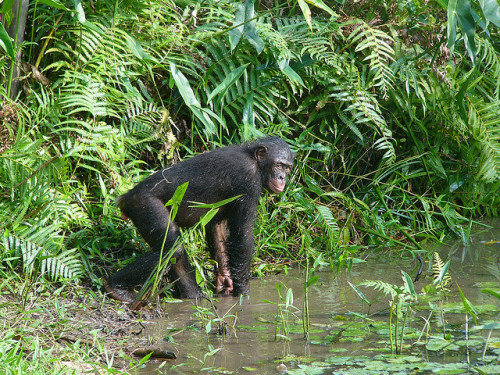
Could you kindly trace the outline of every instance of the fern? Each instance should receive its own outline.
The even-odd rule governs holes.
[[[389,90],[393,89],[394,79],[394,75],[389,65],[394,61],[394,51],[391,45],[395,42],[390,36],[381,30],[370,26],[362,20],[354,20],[344,24],[347,25],[357,22],[358,28],[354,29],[347,39],[351,44],[357,44],[355,50],[357,52],[368,51],[366,56],[363,61],[368,60],[370,68],[374,75],[372,79],[375,87],[380,87],[385,99]]]
[[[223,115],[230,120],[231,125],[243,132],[241,112],[246,106],[250,96],[256,122],[263,127],[272,122],[278,112],[272,96],[282,95],[276,86],[270,83],[276,81],[278,76],[276,70],[263,70],[259,68],[261,64],[255,56],[233,56],[228,46],[222,42],[214,41],[206,46],[206,50],[202,55],[209,68],[210,74],[200,82],[208,87],[200,87],[199,92],[206,102],[215,89],[221,85],[231,73],[243,66],[247,66],[240,77],[230,83],[225,89],[218,92],[209,104],[213,111]],[[226,131],[230,130],[229,125]]]
[[[78,278],[83,272],[83,266],[78,254],[75,250],[65,250],[62,245],[62,238],[56,226],[52,225],[48,226],[34,225],[36,226],[21,229],[11,233],[4,238],[4,245],[7,252],[11,252],[14,257],[20,257],[23,262],[23,270],[25,274],[31,277],[38,271],[52,279],[57,280],[61,278]]]
[[[67,249],[62,251],[56,255],[49,256],[42,258],[41,271],[42,274],[46,274],[51,279],[55,281],[61,279],[72,279],[79,278],[83,273],[83,265],[79,254],[76,249]]]
[[[370,281],[372,280],[367,280],[359,284],[361,286],[371,287],[381,292],[385,295],[390,295],[392,300],[394,300],[398,295],[398,286],[379,280]]]
[[[336,86],[332,87],[333,95],[337,100],[349,103],[345,111],[349,111],[353,115],[353,120],[358,126],[367,125],[375,129],[380,136],[382,137],[375,141],[374,146],[376,149],[384,152],[384,158],[386,163],[390,164],[395,161],[396,155],[394,146],[392,143],[392,132],[385,121],[379,108],[376,100],[370,93],[366,91],[360,86]],[[347,125],[351,126],[351,120],[348,120]],[[342,115],[340,119],[347,120]],[[346,88],[350,90],[347,93]]]
[[[474,41],[476,41],[478,49],[477,54],[480,58],[481,65],[481,72],[484,76],[484,77],[495,91],[496,93],[496,98],[498,101],[500,94],[500,64],[499,53],[492,44],[490,39],[482,38],[478,38]]]
[[[339,237],[339,228],[336,221],[333,216],[329,208],[325,206],[315,205],[319,213],[321,220],[324,224],[324,229],[325,227],[328,235],[329,248],[334,249],[337,245]]]
[[[166,109],[164,115],[165,119],[162,121],[162,114],[155,104],[138,101],[128,103],[125,115],[122,120],[122,124],[121,128],[125,143],[130,146],[134,147],[142,143],[146,143],[158,139],[160,135],[162,124],[173,123]]]
[[[437,283],[437,287],[445,291],[449,291],[447,287],[450,285],[452,280],[451,277],[445,268],[445,266],[447,267],[449,262],[446,264],[442,261],[438,253],[434,251],[433,256],[432,273],[435,285]]]
[[[476,142],[475,145],[478,149],[476,152],[478,156],[476,170],[476,180],[482,181],[489,183],[500,179],[500,115],[500,99],[487,104],[484,99],[470,96],[469,107],[468,122],[472,136]]]
[[[72,81],[62,89],[62,96],[60,100],[60,103],[63,108],[68,110],[68,115],[71,116],[80,113],[86,113],[91,114],[93,119],[108,116],[118,118],[118,115],[108,104],[104,90],[104,84],[96,81],[94,77],[87,75],[78,73],[74,73],[71,77],[67,77]]]

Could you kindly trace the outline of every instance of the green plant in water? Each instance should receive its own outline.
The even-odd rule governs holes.
[[[450,264],[450,260],[444,263],[437,252],[433,252],[432,275],[433,280],[432,284],[427,285],[422,288],[422,292],[430,299],[429,303],[430,311],[429,315],[425,320],[426,322],[423,328],[422,332],[430,328],[429,326],[433,314],[438,310],[443,324],[443,337],[446,338],[446,330],[444,310],[443,305],[446,298],[450,291],[448,287],[451,283],[451,277],[448,272]],[[436,300],[439,305],[440,306],[436,306]]]
[[[276,306],[275,326],[275,341],[281,341],[279,340],[289,341],[291,340],[288,335],[290,330],[290,319],[294,318],[297,319],[295,313],[299,311],[293,304],[293,292],[292,288],[287,288],[284,284],[276,283],[276,289],[278,296],[278,302],[274,302],[267,300],[262,301]]]
[[[209,307],[202,306],[198,304],[191,306],[195,311],[193,314],[200,322],[203,327],[206,334],[211,333],[215,325],[215,334],[223,336],[227,334],[227,328],[230,327],[234,332],[238,319],[237,313],[230,313],[234,308],[242,303],[244,296],[241,296],[238,302],[234,303],[223,315],[219,315],[219,310],[216,305],[216,301],[211,294],[207,294],[207,299],[209,302]]]
[[[310,259],[311,258],[307,257],[305,262],[306,266],[304,274],[304,298],[302,315],[302,319],[304,335],[306,339],[309,337],[310,324],[309,307],[309,288],[317,282],[320,276],[314,274],[316,270],[318,270],[321,265],[325,263],[322,258],[322,254],[318,254],[320,255],[314,260],[313,266],[310,266]],[[308,238],[309,236],[304,235],[304,238]]]
[[[358,286],[372,287],[383,295],[392,297],[389,302],[390,308],[389,323],[391,352],[401,355],[405,333],[405,329],[411,318],[413,304],[418,298],[412,279],[406,272],[402,271],[403,286],[400,286],[379,280],[362,282]],[[364,295],[359,293],[359,289],[355,286],[354,290],[364,301],[368,301]]]

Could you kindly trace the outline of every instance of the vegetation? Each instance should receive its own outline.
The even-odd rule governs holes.
[[[363,248],[395,248],[423,252],[422,240],[437,241],[452,233],[468,243],[472,225],[483,216],[498,216],[500,204],[500,14],[497,0],[457,0],[426,2],[417,0],[324,2],[320,0],[296,1],[163,0],[73,2],[57,0],[30,1],[24,39],[6,32],[21,1],[2,1],[0,10],[0,92],[0,271],[5,275],[17,275],[31,288],[40,281],[65,286],[88,280],[99,288],[102,276],[121,267],[132,255],[148,249],[131,226],[120,218],[114,199],[154,170],[211,148],[253,139],[264,134],[281,135],[299,152],[288,189],[281,195],[263,197],[255,232],[257,245],[254,272],[264,272],[280,262],[321,260],[333,267],[350,267]],[[194,230],[187,236],[199,269],[205,264],[203,244]],[[277,309],[288,314],[289,300],[286,296]],[[304,288],[316,281],[308,270]],[[22,69],[17,81],[14,73],[16,66]],[[406,304],[406,291],[398,298]],[[285,319],[280,329],[288,331]],[[20,81],[20,91],[12,84]]]

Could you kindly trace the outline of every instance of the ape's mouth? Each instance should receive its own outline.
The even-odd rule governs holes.
[[[276,180],[272,180],[270,181],[269,182],[269,189],[274,193],[280,193],[284,190],[285,186],[285,183],[281,183],[274,181]]]

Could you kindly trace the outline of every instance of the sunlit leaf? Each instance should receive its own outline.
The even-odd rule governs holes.
[[[80,0],[74,0],[75,8],[75,10],[77,14],[78,21],[82,24],[86,22],[86,18],[84,9]]]
[[[404,279],[405,284],[407,287],[412,297],[416,298],[417,296],[412,278],[404,271],[402,269],[401,273],[402,272]]]
[[[475,36],[475,21],[472,12],[476,12],[471,8],[469,0],[450,0],[448,4],[448,46],[451,52],[453,52],[456,41],[456,32],[457,22],[463,34],[465,46],[470,58],[474,63],[477,50],[474,38]]]
[[[246,0],[238,6],[233,24],[234,28],[229,31],[229,36],[231,48],[233,51],[238,44],[243,34],[249,42],[251,44],[255,47],[259,54],[264,48],[264,42],[257,34],[254,17],[255,17],[254,10],[254,5],[252,0]]]
[[[463,305],[467,313],[472,316],[475,322],[477,323],[478,316],[475,308],[470,301],[466,298],[461,289],[459,285],[457,283],[457,287],[461,296]]]
[[[215,96],[216,96],[220,93],[220,97],[222,98],[244,72],[246,67],[250,64],[245,64],[230,72],[222,82],[212,91],[207,100],[207,102],[211,102]]]
[[[336,16],[336,13],[328,6],[321,0],[304,0],[308,3],[312,5],[329,13],[330,15],[335,16]]]
[[[69,11],[69,8],[68,8],[58,0],[39,0],[39,3],[41,3],[57,9],[68,11]],[[77,4],[76,0],[75,2],[75,6]],[[81,7],[81,4],[80,5]]]
[[[11,58],[11,59],[15,59],[14,49],[10,38],[5,29],[3,24],[1,22],[0,24],[0,47],[6,52],[7,56]]]
[[[348,281],[349,284],[361,299],[364,302],[369,305],[372,303],[364,296],[364,295],[358,287],[354,285],[350,282]]]
[[[312,30],[311,16],[311,12],[310,9],[305,0],[298,0],[299,7],[301,8],[303,15],[310,29]]]
[[[193,113],[205,126],[205,130],[207,134],[214,134],[217,132],[217,128],[211,119],[210,114],[217,118],[217,116],[210,111],[206,109],[202,109],[200,104],[193,91],[187,79],[177,68],[174,63],[170,63],[170,67],[172,76],[177,87],[185,103]]]
[[[484,15],[486,19],[487,20],[492,23],[498,27],[500,27],[500,8],[499,4],[497,0],[479,0],[479,3],[482,9]]]
[[[309,287],[313,285],[319,280],[319,276],[317,275],[315,275],[313,276],[307,280],[306,285],[306,287]]]

